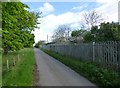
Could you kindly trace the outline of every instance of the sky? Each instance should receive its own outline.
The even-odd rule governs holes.
[[[82,23],[84,23],[83,14],[86,12],[94,10],[97,11],[98,14],[102,14],[102,16],[105,22],[110,22],[115,21],[113,22],[118,22],[118,0],[93,0],[95,1],[87,0],[71,0],[66,0],[66,2],[61,0],[62,1],[56,0],[47,0],[45,1],[21,1],[26,4],[31,8],[29,10],[31,11],[42,12],[41,18],[38,19],[38,21],[42,24],[37,24],[39,25],[37,26],[41,28],[37,28],[33,32],[35,36],[35,41],[36,43],[41,40],[43,40],[47,41],[47,34],[48,36],[48,42],[51,42],[51,37],[53,34],[55,30],[59,25],[66,24],[70,24],[70,26],[74,29],[72,30],[80,28]]]

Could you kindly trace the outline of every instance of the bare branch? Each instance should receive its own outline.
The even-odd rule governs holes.
[[[102,15],[98,13],[94,10],[93,11],[85,12],[87,13],[83,14],[84,19],[87,25],[90,27],[96,26],[97,24],[102,22],[103,20]]]

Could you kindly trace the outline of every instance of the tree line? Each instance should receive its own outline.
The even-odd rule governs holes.
[[[71,24],[64,24],[60,25],[55,29],[53,34],[51,38],[52,38],[52,42],[47,44],[55,44],[53,43],[60,44],[64,44],[69,43],[67,44],[74,43],[81,43],[96,42],[113,41],[120,41],[120,27],[119,22],[105,22],[103,17],[102,14],[101,14],[94,10],[90,11],[89,11],[83,14],[82,22],[81,25],[80,23],[81,27],[76,29],[70,27]],[[41,45],[45,44],[45,41],[38,41],[40,42],[36,43],[36,47],[40,47],[38,46]]]
[[[97,42],[110,41],[120,41],[120,26],[118,22],[113,22],[109,23],[111,22],[104,23],[106,22],[102,23],[98,26],[93,26],[90,31],[89,31],[83,36],[85,41],[85,42],[89,42],[93,41]]]
[[[84,14],[83,15],[83,20],[84,18],[83,23],[85,24],[80,24],[83,26],[80,28],[76,29],[69,27],[71,26],[67,24],[59,25],[55,31],[52,37],[52,41],[55,43],[73,43],[88,42],[94,42],[92,41],[96,42],[111,41],[120,41],[120,26],[118,22],[104,22],[104,20],[101,14],[97,13],[97,11],[93,10],[94,11],[87,12]]]
[[[32,34],[32,30],[33,32],[34,28],[37,28],[38,20],[39,17],[40,19],[40,13],[36,12],[31,12],[28,10],[26,9],[30,9],[29,6],[21,2],[0,2],[0,3],[2,7],[2,47],[4,51],[5,55],[6,53],[7,55],[8,51],[13,50],[11,51],[16,50],[16,51],[26,47],[32,47],[34,43],[34,34]]]

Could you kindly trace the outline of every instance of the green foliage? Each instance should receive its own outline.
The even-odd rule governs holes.
[[[2,71],[3,69],[2,74],[3,72],[2,79],[3,77],[2,82],[3,86],[33,86],[33,71],[35,62],[34,59],[34,53],[33,49],[29,48],[28,48],[21,50],[18,52],[13,51],[15,52],[8,52],[8,53],[7,55],[3,55],[2,62],[4,63],[2,63],[3,65],[2,68],[3,66]],[[10,63],[10,68],[9,72],[6,68],[7,68],[6,65],[6,61],[7,59],[11,62],[12,62],[12,60],[13,56],[16,60],[17,59],[17,55],[19,54],[19,61],[17,61],[15,66],[12,66],[12,63],[11,63]]]
[[[108,23],[101,23],[99,27],[97,26],[92,27],[90,31],[91,32],[87,32],[84,37],[84,41],[86,42],[90,42],[94,41],[98,42],[105,41],[120,41],[120,25],[117,23],[111,22],[113,23],[106,22]]]
[[[100,26],[100,32],[101,32],[99,35],[100,36],[101,33],[101,36],[102,37],[104,37],[100,40],[102,41],[106,41],[107,39],[107,41],[116,40],[120,40],[119,38],[120,34],[119,36],[119,31],[118,30],[120,30],[120,29],[118,29],[118,26],[120,26],[118,23],[113,23],[115,22],[110,23],[109,22],[105,23],[102,23]]]
[[[42,41],[37,41],[39,42],[34,45],[36,46],[34,47],[39,48],[40,45],[45,45],[46,44],[44,40]]]
[[[35,46],[37,48],[39,48],[40,44],[39,46],[39,43],[36,43]]]
[[[79,34],[79,30],[74,30],[76,31],[72,31],[71,36],[74,37],[78,36]]]
[[[54,52],[42,49],[43,51],[55,58],[60,61],[66,65],[80,74],[86,77],[90,80],[95,83],[99,86],[103,88],[119,88],[120,84],[119,81],[120,83],[120,77],[119,73],[116,72],[112,70],[110,70],[103,68],[99,65],[92,62],[84,62],[77,59],[64,56]]]
[[[81,30],[83,29],[79,30],[76,30],[72,31],[71,36],[74,37],[83,36],[86,30]]]
[[[30,12],[25,9],[25,8],[29,8],[28,6],[20,2],[5,2],[7,3],[2,3],[2,27],[3,31],[2,32],[2,40],[4,51],[6,51],[6,52],[10,50],[19,50],[25,47],[31,47],[33,45],[34,41],[34,36],[31,32],[33,31],[36,26],[37,28],[37,18],[39,18],[39,13]]]
[[[92,42],[93,40],[93,36],[90,31],[87,31],[84,36],[83,39],[84,37],[84,42]]]

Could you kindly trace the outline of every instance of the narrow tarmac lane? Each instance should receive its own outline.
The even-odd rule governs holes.
[[[72,70],[71,69],[60,62],[47,54],[42,51],[38,49],[34,48],[36,62],[37,64],[37,70],[39,70],[39,80],[37,84],[39,86],[96,86],[88,80],[82,76],[81,76],[74,71]]]

